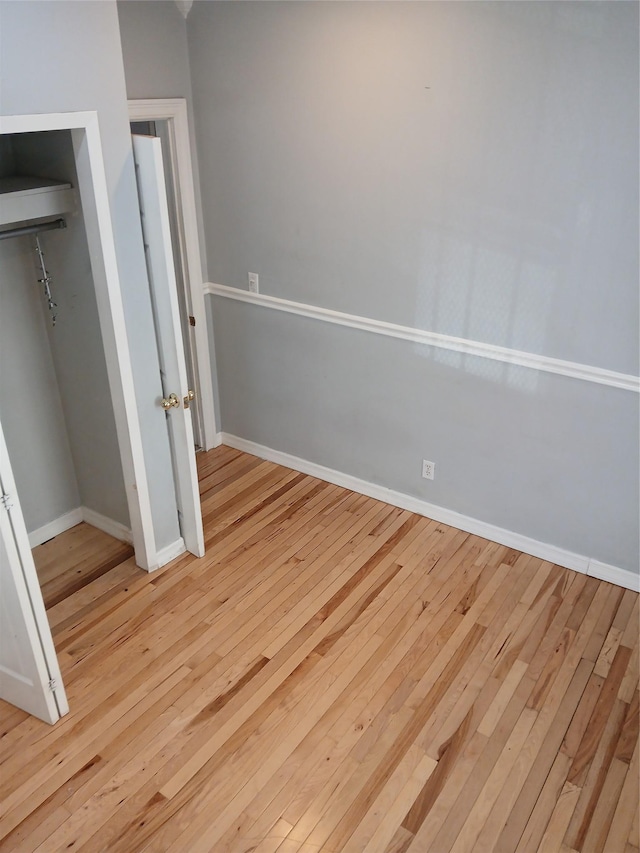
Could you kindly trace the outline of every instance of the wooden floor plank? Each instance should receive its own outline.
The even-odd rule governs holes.
[[[46,609],[52,608],[89,584],[133,556],[133,547],[126,542],[122,542],[83,522],[33,549],[33,555]]]
[[[416,643],[424,633],[423,611],[404,635],[390,634],[383,645],[384,653],[379,660],[371,660],[371,667],[364,667],[349,687],[350,692],[348,705],[339,713],[333,712],[324,716],[326,736],[319,743],[316,752],[301,763],[293,762],[293,776],[288,770],[282,774],[278,794],[270,799],[269,807],[260,818],[268,824],[273,821],[273,809],[287,808],[287,815],[295,820],[300,816],[300,812],[293,818],[295,808],[303,809],[323,783],[331,774],[333,767],[338,766],[337,755],[346,755],[352,748],[365,728],[364,723],[357,723],[358,717],[366,714],[365,721],[370,724],[385,703],[391,701],[393,694],[406,681],[405,674],[409,672],[417,651]],[[251,808],[259,813],[264,807],[257,803]],[[365,611],[358,607],[356,616]],[[323,745],[328,742],[333,745],[327,748]],[[329,649],[323,645],[324,654]]]
[[[638,595],[234,450],[224,447],[197,456],[207,552],[203,559],[185,555],[151,575],[137,569],[126,549],[83,524],[39,548],[40,573],[71,711],[52,728],[0,702],[0,851],[81,851],[205,853],[404,853],[411,851],[638,853]]]

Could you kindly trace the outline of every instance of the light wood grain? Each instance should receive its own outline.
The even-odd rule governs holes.
[[[41,578],[56,600],[49,612],[71,708],[70,714],[52,728],[0,702],[0,851],[85,851],[183,853],[351,853],[591,851],[638,853],[638,595],[225,447],[197,456],[207,553],[201,560],[186,554],[152,575],[139,571],[125,551],[108,556],[105,571],[105,551],[85,524],[41,548]],[[62,582],[61,557],[73,553],[76,587]]]
[[[122,542],[83,522],[33,549],[33,556],[46,608],[50,609],[133,556],[133,548],[129,543]]]

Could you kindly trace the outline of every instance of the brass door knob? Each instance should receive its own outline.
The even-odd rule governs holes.
[[[190,402],[194,400],[196,395],[193,390],[189,389],[186,396],[183,398],[184,408],[189,410],[190,406]]]
[[[179,408],[180,402],[176,394],[172,393],[166,398],[162,398],[161,405],[164,411],[167,412],[172,408]]]

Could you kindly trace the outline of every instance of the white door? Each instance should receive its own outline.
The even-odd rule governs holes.
[[[0,698],[49,723],[54,723],[69,710],[34,563],[19,502],[2,430],[0,424],[0,482],[2,493],[0,509]]]
[[[204,540],[195,455],[190,396],[180,322],[180,318],[162,157],[161,142],[159,138],[134,135],[132,139],[145,248],[162,376],[162,384],[165,401],[173,403],[166,411],[171,444],[181,531],[187,550],[198,556],[204,555]]]

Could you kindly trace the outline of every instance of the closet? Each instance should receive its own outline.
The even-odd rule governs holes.
[[[31,546],[38,546],[65,530],[83,524],[83,548],[109,552],[109,541],[115,541],[114,550],[123,560],[134,551],[120,541],[130,541],[129,515],[82,209],[70,130],[0,135],[0,417]],[[64,568],[65,553],[73,563],[78,556],[73,547],[50,548],[44,585]],[[87,530],[87,524],[102,531]]]

